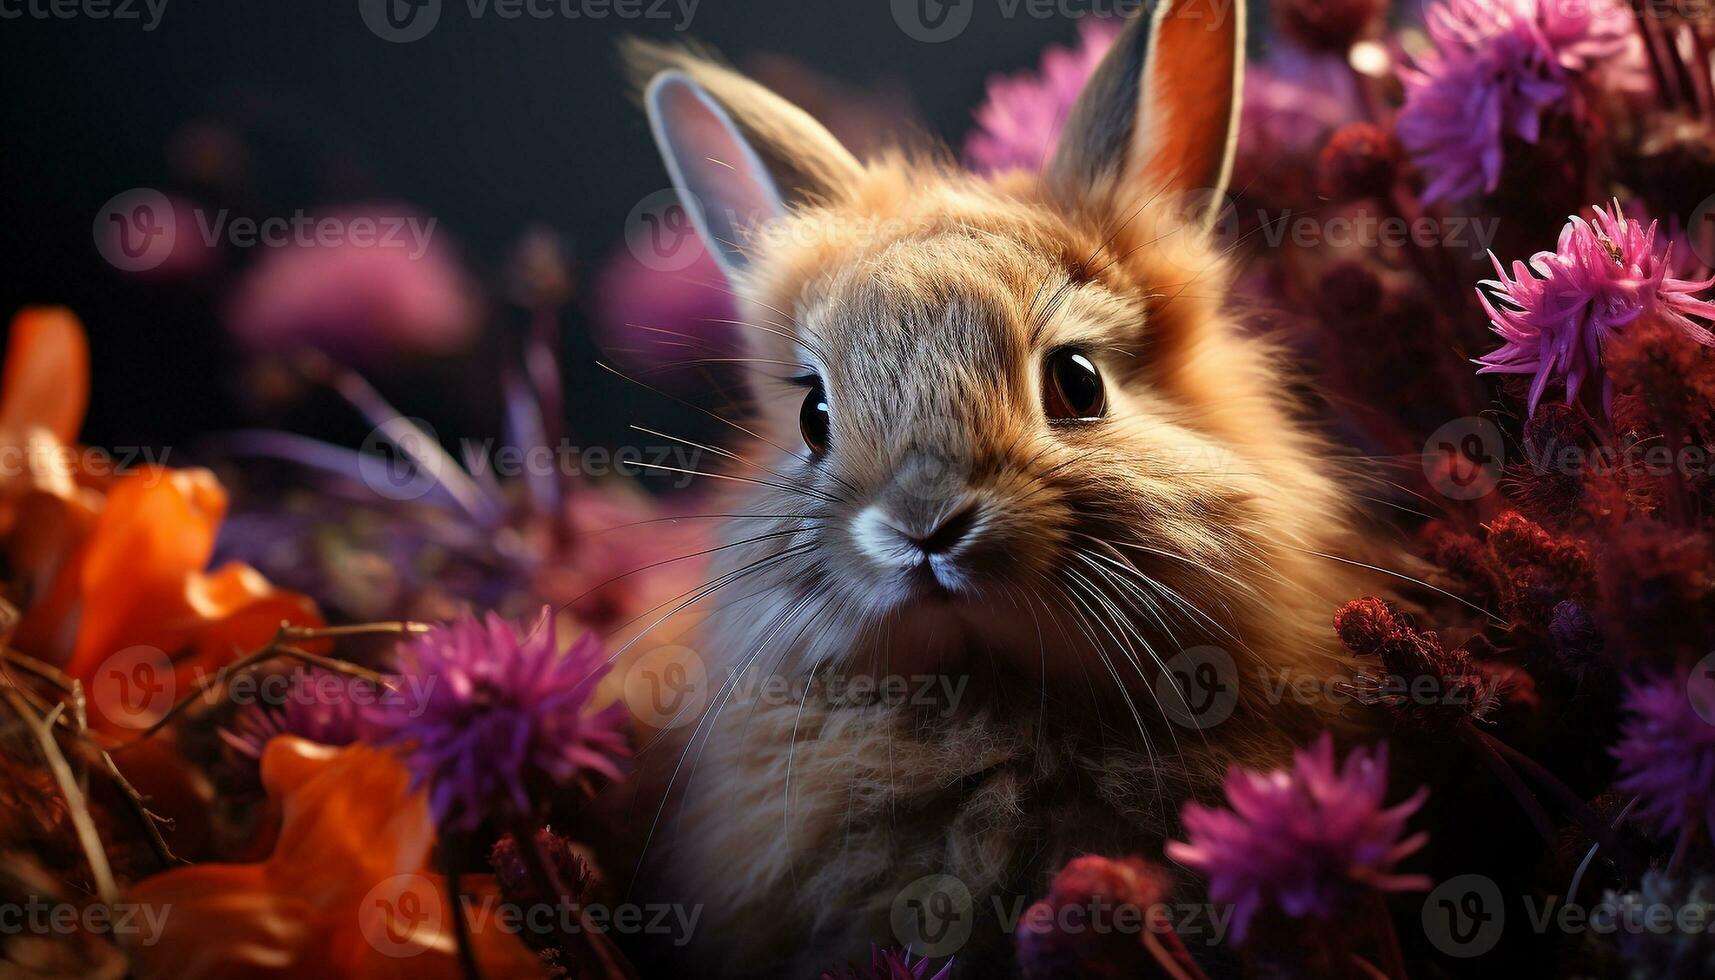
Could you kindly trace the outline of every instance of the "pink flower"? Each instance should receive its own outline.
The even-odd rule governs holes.
[[[1337,767],[1331,737],[1325,733],[1312,748],[1296,752],[1292,768],[1264,774],[1235,767],[1225,779],[1229,809],[1212,809],[1192,802],[1180,814],[1190,842],[1168,842],[1166,855],[1206,874],[1212,901],[1234,903],[1233,936],[1241,943],[1255,913],[1269,905],[1294,918],[1330,918],[1349,906],[1352,898],[1368,890],[1398,891],[1428,888],[1427,876],[1395,874],[1394,865],[1426,844],[1427,833],[1404,836],[1406,821],[1425,801],[1428,789],[1422,787],[1406,801],[1390,808],[1383,805],[1387,787],[1387,757],[1385,744],[1372,752],[1356,749]]]
[[[694,237],[681,247],[697,251],[695,259],[683,270],[661,271],[642,263],[626,246],[615,250],[599,273],[594,296],[596,322],[604,351],[630,367],[649,371],[640,379],[653,385],[701,365],[724,366],[715,359],[735,357],[743,352],[745,329],[734,322],[738,316],[737,305],[718,265]],[[706,382],[705,374],[689,373],[687,377]]]
[[[311,347],[341,357],[363,358],[399,352],[448,353],[458,350],[474,337],[482,322],[478,292],[435,235],[433,223],[395,209],[375,208],[322,218],[303,235],[289,235],[280,247],[267,247],[237,286],[226,316],[232,332],[252,350],[276,353]],[[340,237],[317,241],[315,228],[329,221],[342,230]],[[397,218],[409,222],[395,232],[386,231]]]
[[[1527,263],[1514,261],[1511,279],[1498,259],[1492,257],[1499,279],[1482,282],[1497,302],[1480,287],[1477,293],[1503,346],[1478,359],[1479,373],[1534,374],[1527,404],[1533,414],[1550,381],[1564,380],[1567,402],[1573,402],[1585,380],[1601,380],[1605,407],[1611,405],[1613,389],[1601,362],[1603,342],[1643,315],[1657,316],[1705,346],[1715,345],[1707,328],[1689,318],[1715,319],[1715,303],[1693,296],[1715,284],[1715,279],[1695,281],[1671,277],[1672,256],[1655,248],[1656,223],[1646,227],[1620,213],[1617,202],[1611,210],[1595,209],[1594,223],[1574,215],[1563,229],[1555,252],[1539,252]]]
[[[1629,50],[1633,42],[1631,17],[1613,0],[1567,5],[1533,0],[1451,0],[1428,9],[1427,24],[1436,49],[1401,72],[1407,96],[1396,123],[1399,140],[1429,180],[1422,197],[1431,203],[1495,190],[1501,176],[1505,138],[1534,143],[1539,139],[1543,117],[1551,111],[1575,111],[1573,77]]]
[[[1051,45],[1043,53],[1039,72],[1024,71],[1010,76],[994,75],[988,80],[986,101],[974,112],[978,127],[966,139],[964,157],[973,169],[986,174],[1012,169],[1040,170],[1049,159],[1065,120],[1083,87],[1123,28],[1123,20],[1091,18],[1079,22],[1080,41],[1075,49]]]

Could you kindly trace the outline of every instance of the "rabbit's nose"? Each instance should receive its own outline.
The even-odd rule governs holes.
[[[882,503],[873,504],[862,511],[852,523],[853,536],[862,551],[882,566],[907,570],[927,565],[938,575],[952,570],[948,564],[963,544],[975,536],[982,521],[980,504],[973,500],[964,500],[934,511],[893,509]]]
[[[912,527],[894,526],[902,535],[927,556],[949,552],[962,541],[975,526],[977,517],[977,505],[973,502],[969,502],[939,519]]]

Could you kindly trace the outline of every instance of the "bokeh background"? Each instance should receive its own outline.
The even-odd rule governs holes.
[[[0,216],[0,308],[65,302],[83,317],[92,340],[94,394],[84,439],[94,445],[171,447],[180,466],[199,458],[206,433],[262,422],[356,446],[368,430],[346,407],[306,392],[279,392],[230,335],[232,295],[269,249],[224,247],[141,275],[115,269],[98,251],[94,227],[105,202],[133,188],[154,188],[190,206],[259,219],[379,204],[436,220],[435,245],[447,245],[480,294],[483,326],[467,347],[433,356],[394,351],[361,367],[402,412],[427,420],[445,440],[495,434],[502,408],[492,379],[528,314],[506,301],[509,259],[529,231],[558,237],[576,289],[559,313],[569,421],[584,444],[622,444],[630,422],[673,423],[683,432],[708,432],[708,420],[599,370],[602,270],[623,247],[628,215],[668,183],[619,66],[616,45],[626,35],[703,42],[814,108],[843,103],[832,127],[859,143],[895,135],[959,143],[990,74],[1034,67],[1045,44],[1076,40],[1074,17],[1092,4],[1067,0],[1046,17],[1010,1],[962,0],[969,23],[953,40],[928,44],[907,34],[889,0],[700,0],[684,31],[684,7],[664,4],[664,19],[501,18],[493,7],[474,19],[465,0],[446,0],[434,28],[420,40],[392,44],[367,27],[357,0],[310,3],[168,1],[153,29],[139,0],[139,20],[22,17],[0,21]]]

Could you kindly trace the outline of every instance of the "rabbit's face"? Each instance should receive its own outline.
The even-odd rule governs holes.
[[[1173,652],[1203,641],[1232,647],[1237,658],[1266,632],[1271,648],[1310,648],[1309,635],[1328,631],[1313,585],[1334,582],[1317,555],[1349,526],[1316,440],[1292,421],[1275,352],[1223,318],[1224,258],[1206,235],[1206,201],[1224,185],[1232,154],[1243,19],[1212,20],[1163,4],[1155,20],[1130,24],[1083,93],[1044,171],[981,178],[894,157],[861,165],[805,114],[745,79],[683,53],[646,48],[640,60],[666,69],[647,90],[654,131],[690,211],[735,286],[753,359],[757,415],[740,426],[754,436],[728,472],[748,496],[732,528],[720,598],[737,634],[734,655],[899,670],[964,656],[1081,683],[1104,674],[1127,688],[1150,681]]]
[[[1093,648],[1128,650],[1142,662],[1242,629],[1259,596],[1246,584],[1275,567],[1280,541],[1302,531],[1299,516],[1329,504],[1311,449],[1281,412],[1279,382],[1263,351],[1220,319],[1221,255],[1167,205],[1118,229],[1079,216],[1032,192],[1030,181],[975,184],[964,178],[871,171],[858,205],[803,209],[749,270],[745,316],[759,380],[752,462],[732,472],[772,485],[752,485],[744,512],[784,515],[742,525],[743,537],[767,533],[767,553],[799,549],[762,576],[817,620],[805,637],[808,660],[867,654],[863,638],[887,636],[890,669],[976,652],[1034,671],[1045,649],[1090,656],[1088,668],[1106,672]],[[870,236],[840,236],[842,226],[887,230]]]

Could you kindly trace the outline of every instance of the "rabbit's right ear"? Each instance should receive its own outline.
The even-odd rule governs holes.
[[[794,200],[835,198],[860,174],[861,164],[823,127],[802,110],[757,83],[687,50],[632,41],[625,52],[636,77],[645,79],[644,102],[654,137],[684,207],[729,280],[746,265],[748,240],[759,225],[784,215]]]
[[[1233,166],[1243,86],[1246,0],[1152,0],[1129,22],[1083,90],[1068,117],[1047,173],[1050,186],[1070,198],[1117,192],[1134,200],[1149,200],[1159,194],[1188,194],[1194,203],[1216,200],[1224,193]]]

